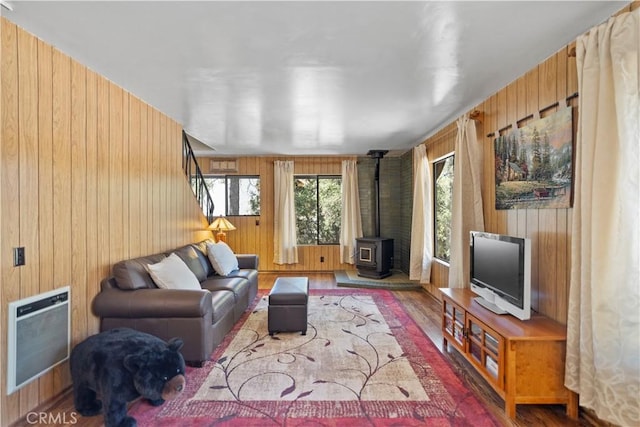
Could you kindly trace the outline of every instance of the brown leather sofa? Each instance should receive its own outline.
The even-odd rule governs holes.
[[[113,266],[112,275],[101,281],[101,291],[93,300],[93,313],[100,318],[100,330],[103,331],[119,327],[128,327],[155,335],[165,340],[179,336],[185,342],[181,352],[188,363],[199,366],[210,357],[212,352],[256,298],[258,287],[258,255],[237,254],[239,269],[232,272],[227,276],[220,276],[216,274],[206,254],[206,241],[184,246],[168,252],[118,262]],[[176,253],[187,265],[200,281],[202,290],[179,290],[158,288],[145,268],[147,264],[157,263],[172,252]]]

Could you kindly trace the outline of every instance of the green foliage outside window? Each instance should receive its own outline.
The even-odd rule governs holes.
[[[307,245],[330,244],[338,244],[341,220],[341,178],[333,176],[295,176],[294,181],[294,190],[296,217],[297,235],[298,244]]]
[[[319,205],[318,218],[319,225],[318,244],[338,244],[340,234],[342,201],[341,184],[341,178],[329,177],[327,178],[319,177],[318,183],[319,193]]]
[[[317,240],[317,187],[315,178],[309,178],[294,177],[295,184],[294,188],[296,217],[297,237],[298,244],[316,244]]]
[[[434,202],[435,206],[434,211],[435,249],[435,257],[448,262],[450,259],[450,244],[451,228],[452,206],[453,183],[454,173],[454,157],[450,156],[446,158],[434,163],[434,182],[435,192]]]

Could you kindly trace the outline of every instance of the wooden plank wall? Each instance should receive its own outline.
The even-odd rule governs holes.
[[[569,276],[572,209],[529,209],[495,210],[494,160],[493,147],[494,131],[505,128],[502,133],[509,132],[511,124],[517,123],[520,128],[534,119],[528,117],[537,113],[544,117],[557,111],[559,107],[548,107],[559,101],[561,106],[566,104],[566,98],[577,92],[577,76],[575,58],[568,55],[572,47],[570,44],[474,108],[482,113],[477,126],[481,131],[479,139],[483,145],[484,166],[483,193],[485,229],[492,232],[527,237],[532,240],[532,307],[537,311],[566,324]],[[425,142],[431,160],[454,151],[456,130],[454,122]],[[447,286],[448,270],[446,265],[435,263],[429,290]],[[577,98],[571,98],[568,105],[577,106]],[[577,111],[574,120],[574,129],[577,122]]]
[[[0,425],[8,425],[24,416],[27,412],[57,396],[70,385],[68,364],[63,364],[11,395],[6,397],[6,307],[9,302],[67,285],[71,285],[72,345],[98,330],[98,321],[89,310],[101,279],[107,276],[113,263],[122,259],[158,252],[211,236],[204,230],[207,225],[181,169],[181,128],[179,124],[107,80],[4,19],[1,24],[1,48],[0,211],[0,289],[0,349]],[[23,246],[26,251],[26,266],[13,267],[13,248]]]
[[[299,246],[299,263],[290,265],[279,265],[273,263],[273,232],[274,190],[273,186],[274,176],[274,160],[294,160],[294,174],[323,175],[340,175],[342,160],[349,159],[355,159],[355,157],[323,156],[312,156],[308,157],[294,156],[266,157],[237,157],[238,175],[260,175],[261,197],[260,216],[236,216],[228,218],[237,229],[233,231],[227,232],[227,242],[236,253],[257,253],[260,258],[260,271],[332,271],[338,269],[353,269],[352,265],[340,263],[338,245],[304,246]],[[202,157],[197,161],[205,174],[209,172],[210,158]],[[324,256],[324,262],[319,261]]]

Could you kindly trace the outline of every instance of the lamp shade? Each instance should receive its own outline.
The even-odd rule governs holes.
[[[225,242],[226,240],[226,231],[234,230],[237,228],[226,219],[227,218],[222,217],[218,217],[212,222],[208,228],[213,231],[217,233],[216,236],[217,241],[220,242],[220,241]]]
[[[234,230],[237,228],[232,224],[224,217],[218,217],[212,222],[208,228],[211,230],[216,231],[224,231],[222,232]]]

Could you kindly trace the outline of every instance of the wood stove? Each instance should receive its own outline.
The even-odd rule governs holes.
[[[361,238],[357,239],[356,248],[356,265],[359,276],[377,279],[381,279],[391,275],[391,269],[393,265],[393,239],[378,237],[370,237],[368,238]]]
[[[356,239],[356,266],[358,276],[380,279],[390,276],[393,265],[393,239],[380,237],[379,166],[380,160],[389,151],[385,150],[370,150],[367,154],[376,160],[376,165],[374,178],[375,192],[375,237],[365,237]]]

